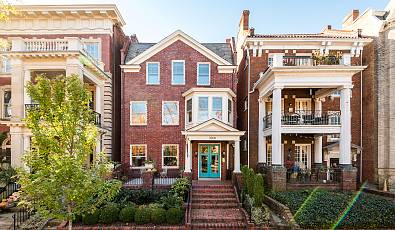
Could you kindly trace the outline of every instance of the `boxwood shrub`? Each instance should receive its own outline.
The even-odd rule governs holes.
[[[158,207],[151,209],[151,222],[154,224],[162,224],[166,222],[166,210],[162,208]]]
[[[307,190],[280,192],[275,192],[271,194],[272,197],[289,207],[294,214],[295,219],[300,226],[304,228],[316,228],[325,229],[334,227],[337,223],[339,228],[395,228],[395,202],[375,195],[365,193],[361,193],[354,203],[351,205],[357,193],[335,191],[319,190]],[[345,212],[344,218],[341,216]]]
[[[109,203],[105,205],[105,206],[101,208],[99,218],[99,222],[102,223],[107,224],[111,224],[117,221],[118,220],[119,212],[120,211],[117,204],[113,203]]]
[[[146,224],[150,223],[151,219],[151,212],[150,208],[149,208],[145,206],[140,206],[140,207],[136,209],[134,219],[136,224]]]
[[[151,203],[159,201],[161,197],[168,195],[168,191],[149,190],[143,189],[138,190],[134,190],[122,188],[118,194],[113,200],[113,202],[120,204],[122,204],[126,202],[132,202],[138,205],[148,204]]]
[[[96,211],[92,213],[86,213],[86,214],[82,216],[82,221],[84,225],[93,225],[98,223],[99,215],[99,211]]]
[[[172,225],[176,224],[180,224],[182,222],[184,214],[183,210],[179,208],[170,208],[166,213],[166,220],[168,224],[172,224]]]
[[[119,220],[124,223],[130,223],[134,221],[135,211],[136,210],[135,206],[126,206],[120,211],[119,216]]]

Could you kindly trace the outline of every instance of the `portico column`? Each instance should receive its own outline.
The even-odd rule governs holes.
[[[314,139],[314,162],[316,166],[320,166],[322,163],[322,136],[315,136]]]
[[[191,157],[192,153],[191,142],[189,139],[187,139],[186,144],[187,147],[185,153],[186,154],[185,157],[185,169],[184,171],[188,173],[191,173]]]
[[[14,133],[13,130],[10,130],[11,140],[11,166],[15,168],[23,166],[22,165],[22,157],[24,150],[23,145],[24,147],[24,141],[23,134],[18,131]]]
[[[274,88],[273,93],[273,97],[272,102],[273,100],[272,109],[272,164],[275,165],[283,165],[282,159],[284,158],[280,155],[282,154],[281,147],[281,118],[282,114],[281,107],[281,93],[282,89],[280,88]]]
[[[315,116],[317,117],[321,117],[322,115],[322,99],[320,98],[315,98]]]
[[[340,103],[341,110],[341,114],[340,121],[341,119],[340,140],[339,147],[340,153],[340,157],[339,161],[340,165],[351,165],[351,115],[350,106],[351,88],[344,88],[341,90]]]
[[[25,93],[24,86],[24,80],[26,73],[23,69],[22,64],[23,64],[21,60],[13,58],[11,61],[12,72],[11,73],[11,84],[12,98],[11,103],[12,115],[11,120],[14,121],[20,121],[23,117],[24,119],[24,91]]]
[[[234,155],[234,169],[233,173],[238,173],[242,172],[240,170],[240,140],[235,140]]]
[[[99,113],[102,113],[102,87],[98,85],[96,85],[95,94],[95,111]]]
[[[258,141],[258,164],[266,164],[266,136],[264,136],[264,130],[265,126],[264,121],[266,115],[265,100],[262,98],[258,100],[259,106],[259,122]]]

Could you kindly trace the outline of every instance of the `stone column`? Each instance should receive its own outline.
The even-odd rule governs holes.
[[[272,165],[283,165],[282,159],[284,158],[280,155],[282,154],[281,147],[282,143],[281,142],[281,135],[282,137],[281,128],[282,124],[281,123],[281,118],[282,114],[281,107],[282,102],[281,97],[281,93],[282,89],[280,88],[275,88],[273,91],[272,118]]]
[[[340,165],[346,165],[350,166],[352,162],[351,161],[351,114],[350,105],[351,89],[349,88],[343,88],[341,91],[340,103],[341,111],[341,116],[340,121],[341,119],[340,141],[339,145],[340,155],[339,161]]]
[[[341,116],[340,121],[341,119],[340,141],[339,146],[340,156],[339,160],[340,166],[340,184],[342,190],[356,190],[356,181],[357,169],[352,166],[351,151],[351,112],[350,108],[351,88],[347,87],[341,90],[340,102],[341,112]]]
[[[320,98],[315,98],[315,116],[317,117],[321,117],[322,115],[322,99]]]
[[[69,76],[73,74],[80,76],[82,82],[83,80],[83,71],[80,62],[78,58],[73,57],[71,58],[67,58],[66,63],[66,76]]]
[[[191,179],[192,177],[192,153],[192,146],[191,142],[187,137],[186,144],[185,157],[185,161],[184,163],[185,167],[183,176]]]
[[[19,132],[13,132],[13,127],[10,128],[11,144],[11,166],[15,168],[20,167],[22,167],[22,157],[24,150],[24,141],[23,134]]]
[[[242,172],[240,170],[240,140],[235,140],[234,155],[234,169],[233,173],[238,173]]]
[[[29,81],[30,83],[31,79],[31,74],[30,70],[25,70],[24,73],[24,79],[23,83],[24,89],[24,105],[29,104],[31,104],[32,103],[31,98],[28,94],[27,91],[26,87]]]
[[[318,135],[314,137],[314,161],[316,168],[319,168],[322,164],[322,136],[318,136]]]
[[[258,141],[258,168],[262,168],[266,163],[266,138],[264,135],[264,119],[266,115],[265,100],[262,98],[258,100],[259,106],[259,122]]]
[[[94,86],[96,87],[95,92],[95,111],[101,114],[102,114],[102,87],[98,85]]]
[[[11,107],[12,113],[11,120],[14,121],[21,121],[24,117],[24,91],[25,93],[24,87],[25,71],[23,70],[22,61],[19,59],[12,58],[11,61],[12,72],[11,73],[11,90],[12,94]]]

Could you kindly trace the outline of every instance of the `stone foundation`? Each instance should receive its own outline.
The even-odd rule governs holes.
[[[347,166],[342,166],[337,170],[340,170],[340,187],[342,190],[351,191],[355,191],[357,188],[357,170],[356,168],[351,166],[352,165],[345,165]]]
[[[143,171],[141,175],[143,182],[142,188],[147,189],[151,189],[153,186],[154,172],[152,171]]]
[[[285,167],[284,166],[276,165],[272,165],[274,166],[269,166],[267,169],[266,177],[268,186],[270,190],[277,191],[285,191],[286,189],[286,173],[287,171]]]

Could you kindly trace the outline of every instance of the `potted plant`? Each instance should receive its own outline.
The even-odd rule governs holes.
[[[144,165],[145,169],[149,170],[154,169],[154,163],[156,163],[152,160],[150,159],[146,161],[145,160]]]

